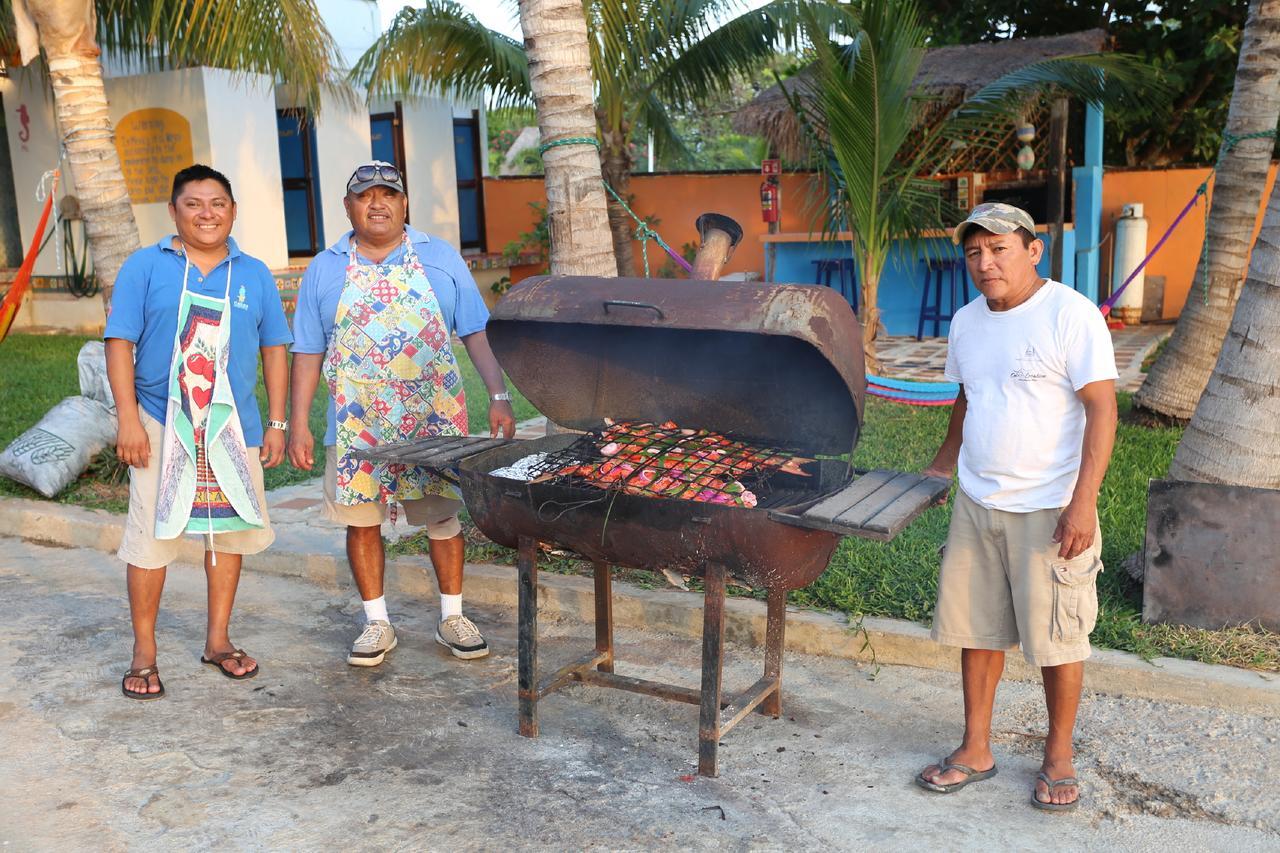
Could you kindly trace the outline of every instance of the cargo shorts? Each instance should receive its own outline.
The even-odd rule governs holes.
[[[337,457],[336,446],[325,447],[325,470],[323,480],[323,512],[326,519],[345,526],[362,527],[380,526],[387,517],[388,505],[380,502],[368,502],[351,505],[337,504]],[[454,538],[463,531],[458,516],[463,506],[462,501],[442,496],[428,495],[419,499],[400,502],[409,525],[426,528],[428,538],[440,540]]]
[[[971,649],[1008,650],[1020,645],[1027,662],[1040,668],[1082,661],[1091,654],[1089,639],[1098,615],[1096,576],[1102,571],[1100,530],[1095,529],[1093,546],[1069,561],[1058,557],[1060,545],[1051,541],[1061,512],[1060,508],[1018,513],[985,508],[958,489],[940,571],[938,594],[931,636],[937,643]]]
[[[117,556],[126,563],[145,569],[164,568],[176,559],[179,553],[181,537],[163,540],[155,538],[156,508],[160,486],[163,425],[140,407],[140,418],[150,444],[150,454],[146,468],[130,467],[129,507],[124,532]],[[261,511],[264,527],[213,535],[213,551],[226,554],[250,555],[262,552],[274,541],[275,533],[270,526],[259,447],[247,447],[249,472]]]

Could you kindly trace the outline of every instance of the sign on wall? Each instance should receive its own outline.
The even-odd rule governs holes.
[[[173,178],[180,170],[194,163],[190,123],[185,117],[174,111],[163,108],[148,108],[130,112],[123,117],[116,128],[116,145],[132,204],[168,202]]]

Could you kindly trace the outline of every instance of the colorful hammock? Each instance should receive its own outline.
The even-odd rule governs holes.
[[[959,392],[958,383],[942,382],[920,382],[882,377],[867,374],[867,393],[895,402],[920,406],[946,406],[954,404]]]
[[[31,286],[31,277],[52,208],[57,186],[58,175],[55,171],[53,178],[53,185],[45,200],[43,210],[36,229],[33,234],[31,245],[8,291],[0,303],[0,344],[6,338],[17,312]]]

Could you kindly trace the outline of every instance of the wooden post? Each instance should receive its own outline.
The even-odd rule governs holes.
[[[782,712],[781,690],[780,686],[781,680],[782,658],[785,641],[785,610],[787,593],[785,589],[779,587],[768,589],[767,602],[766,645],[764,674],[765,678],[775,680],[775,690],[759,705],[759,711],[775,718],[780,717]]]
[[[611,596],[611,577],[609,563],[602,561],[593,561],[594,573],[595,637],[595,652],[608,654],[608,658],[597,665],[598,671],[613,673],[614,669]]]
[[[717,754],[721,728],[721,684],[726,583],[726,568],[723,564],[713,563],[707,566],[704,578],[704,615],[701,694],[699,726],[699,752],[698,773],[703,776],[713,777],[717,775]]]
[[[1058,98],[1052,104],[1050,122],[1050,154],[1052,162],[1048,191],[1048,211],[1051,239],[1051,278],[1062,282],[1065,262],[1064,245],[1064,226],[1068,187],[1069,165],[1067,161],[1067,132],[1069,105],[1067,98]]]
[[[521,536],[518,541],[518,703],[519,733],[526,737],[537,737],[539,733],[537,709],[538,695],[537,660],[537,569],[536,565],[537,541],[533,538]]]

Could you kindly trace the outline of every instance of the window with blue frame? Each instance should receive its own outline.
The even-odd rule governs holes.
[[[277,117],[279,152],[284,202],[287,247],[289,256],[314,256],[320,250],[323,233],[319,180],[316,171],[317,154],[314,123],[310,121],[306,110],[278,110]]]

